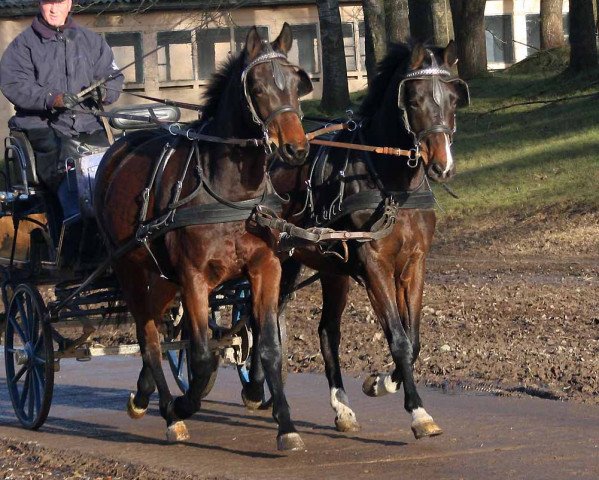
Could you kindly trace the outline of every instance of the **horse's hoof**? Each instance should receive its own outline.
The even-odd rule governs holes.
[[[250,399],[246,397],[245,392],[243,389],[241,393],[242,400],[246,408],[251,411],[259,410],[263,405],[263,401],[262,400],[256,401]]]
[[[372,374],[365,379],[362,386],[362,390],[364,394],[371,397],[375,397],[380,396],[380,392],[378,392],[378,385],[380,377],[379,374]]]
[[[359,424],[354,417],[348,416],[342,417],[335,417],[335,424],[337,431],[342,432],[358,432],[361,428]]]
[[[183,421],[176,421],[167,428],[166,436],[168,443],[174,443],[186,441],[190,439],[190,436],[186,426]]]
[[[127,413],[129,417],[136,420],[142,418],[145,414],[148,408],[142,408],[136,407],[134,401],[135,396],[132,392],[130,394],[129,400],[127,404]]]
[[[299,434],[295,432],[281,435],[277,437],[277,446],[278,450],[283,451],[296,451],[305,449],[305,445]]]
[[[416,439],[419,439],[425,437],[429,437],[441,435],[443,432],[441,428],[431,419],[417,423],[413,423],[411,427],[413,433]]]

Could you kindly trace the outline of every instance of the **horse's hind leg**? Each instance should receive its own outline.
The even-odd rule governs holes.
[[[200,409],[201,399],[213,371],[215,358],[210,351],[208,339],[209,328],[208,323],[209,310],[207,286],[203,279],[191,274],[185,276],[182,285],[182,299],[187,313],[189,337],[189,349],[191,372],[190,386],[185,394],[176,398],[174,402],[174,413],[178,419],[186,419]]]
[[[135,394],[131,393],[127,407],[127,414],[133,419],[140,419],[145,415],[150,399],[151,394],[155,391],[156,386],[150,366],[143,360],[144,356],[142,352],[143,366],[138,378],[137,386],[137,390]],[[143,332],[138,331],[137,334],[138,342],[140,345],[140,349],[143,353],[146,349],[144,345],[143,347],[141,342],[145,343]]]
[[[346,305],[349,288],[349,277],[345,276],[329,275],[321,273],[321,279],[323,306],[319,328],[320,343],[325,365],[325,370],[330,389],[330,403],[336,414],[335,423],[337,430],[343,432],[358,431],[360,427],[355,415],[349,404],[348,398],[344,389],[339,361],[340,325],[341,317]]]
[[[265,376],[258,348],[253,348],[251,354],[251,367],[249,373],[249,382],[243,385],[241,396],[244,404],[249,410],[256,410],[260,408],[266,408],[271,403],[272,399],[265,403],[264,400],[264,384]],[[284,310],[287,304],[290,299],[302,268],[301,264],[290,257],[282,263],[282,268],[280,294],[278,310],[278,317],[280,318],[285,315]],[[258,338],[256,329],[252,329],[253,345],[258,345]],[[282,369],[287,368],[287,359],[282,357]]]
[[[128,413],[135,408],[139,414],[147,407],[147,403],[155,385],[158,389],[160,413],[167,423],[167,440],[175,442],[187,440],[189,435],[184,424],[174,415],[172,406],[173,400],[162,367],[162,355],[160,337],[156,322],[175,296],[176,290],[173,285],[162,280],[156,275],[150,274],[146,276],[138,275],[134,278],[128,277],[132,273],[140,273],[138,269],[123,261],[115,269],[123,289],[123,293],[129,309],[136,321],[136,326],[143,364],[138,381],[138,390],[133,398],[128,401]]]
[[[273,399],[273,417],[278,424],[277,446],[279,450],[299,450],[304,448],[304,444],[291,419],[290,409],[285,396],[281,368],[282,364],[281,341],[277,319],[279,292],[280,264],[276,257],[272,256],[261,262],[260,266],[249,271],[249,276],[252,289],[252,297],[254,314],[258,336],[258,348],[267,383]]]

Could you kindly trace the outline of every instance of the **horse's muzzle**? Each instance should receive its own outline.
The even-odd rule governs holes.
[[[437,162],[433,159],[429,164],[427,171],[427,176],[432,180],[436,182],[441,183],[448,181],[455,173],[455,166],[452,165],[447,171],[446,167],[442,163]]]
[[[307,142],[303,145],[298,145],[290,143],[285,143],[279,150],[280,155],[283,161],[291,165],[302,165],[306,160],[308,156],[309,150],[309,145]]]

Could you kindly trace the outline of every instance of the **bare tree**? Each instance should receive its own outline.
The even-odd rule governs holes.
[[[596,39],[596,28],[593,13],[593,0],[569,0],[569,39],[571,47],[570,60],[570,70],[576,72],[582,71],[586,69],[596,67],[598,61]]]
[[[484,13],[486,0],[451,0],[451,6],[454,30],[455,34],[459,60],[458,65],[458,70],[461,77],[468,79],[486,73],[487,69],[487,64],[484,19]]]
[[[540,48],[543,50],[563,46],[565,42],[564,40],[563,17],[562,12],[563,4],[563,0],[541,0],[540,5]]]
[[[387,46],[386,20],[385,13],[385,6],[383,0],[362,0],[365,26],[365,49],[366,57],[365,62],[369,83],[376,73],[376,66],[386,54]]]
[[[332,112],[346,108],[350,102],[343,39],[339,6],[338,0],[317,0],[322,52],[322,64],[323,92],[320,107],[324,112]]]
[[[410,37],[409,12],[408,0],[384,0],[385,14],[386,41],[395,43],[400,42],[405,43]]]

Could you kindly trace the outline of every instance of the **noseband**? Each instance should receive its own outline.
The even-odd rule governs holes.
[[[427,50],[431,60],[431,66],[407,73],[399,85],[398,92],[398,106],[402,111],[402,117],[404,125],[407,131],[413,136],[416,153],[416,161],[407,163],[412,167],[416,167],[420,157],[419,152],[422,141],[431,134],[439,133],[443,133],[448,135],[451,144],[457,127],[450,128],[445,122],[443,109],[445,93],[440,82],[447,83],[460,82],[464,84],[463,80],[452,76],[450,71],[439,66],[433,52]],[[439,109],[441,122],[419,132],[415,132],[412,128],[409,119],[406,105],[404,100],[405,96],[405,86],[407,82],[416,80],[428,80],[432,81],[433,100]]]
[[[282,92],[285,88],[285,81],[284,74],[281,68],[281,63],[274,60],[282,59],[284,65],[290,65],[285,54],[273,51],[272,48],[268,42],[263,42],[269,50],[255,59],[246,66],[241,75],[244,95],[253,120],[262,130],[265,148],[268,154],[272,153],[271,143],[268,131],[268,127],[277,116],[283,113],[290,112],[295,113],[302,121],[303,115],[301,111],[290,105],[284,105],[275,110],[264,120],[261,119],[256,110],[249,92],[247,78],[250,71],[257,65],[270,62],[272,67],[275,84]]]

